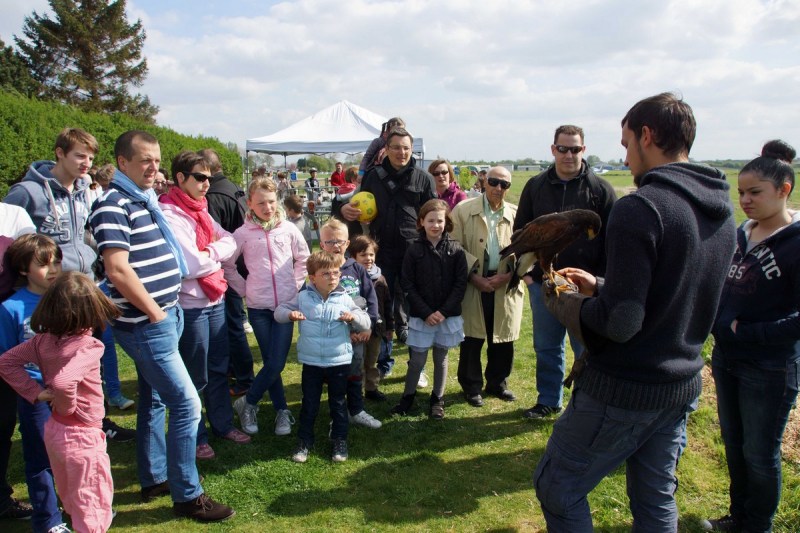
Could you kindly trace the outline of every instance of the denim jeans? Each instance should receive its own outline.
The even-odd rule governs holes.
[[[233,429],[233,414],[227,382],[227,372],[229,364],[228,343],[228,334],[226,329],[225,304],[222,302],[216,305],[203,308],[184,309],[184,319],[185,325],[179,343],[179,351],[197,391],[202,393],[205,405],[205,410],[213,433],[218,436],[223,436]],[[197,435],[197,445],[208,443],[208,435],[202,414]]]
[[[346,402],[346,387],[350,364],[327,367],[321,367],[303,364],[301,377],[302,401],[298,433],[299,441],[306,443],[310,448],[314,443],[314,424],[319,411],[323,386],[326,380],[328,385],[328,400],[330,413],[332,421],[331,434],[332,439],[346,439],[348,432],[348,420]]]
[[[228,333],[229,357],[229,363],[235,382],[235,389],[240,390],[249,389],[254,379],[253,356],[243,326],[246,317],[242,297],[233,289],[229,287],[225,294],[225,310]]]
[[[771,531],[772,520],[779,504],[782,482],[781,459],[781,444],[788,417],[798,395],[798,383],[800,379],[800,362],[739,360],[727,358],[715,351],[712,357],[712,373],[716,385],[720,426],[725,448],[730,480],[730,514],[741,520],[743,531]]]
[[[395,363],[395,359],[392,357],[393,345],[393,341],[382,341],[381,350],[378,360],[378,369],[385,374],[391,371]],[[395,291],[399,286],[399,269],[387,269],[382,267],[382,273],[386,281],[389,290],[388,292],[392,301],[390,308],[394,309]],[[396,326],[395,332],[399,331]]]
[[[105,385],[105,392],[109,398],[115,398],[121,394],[121,389],[118,368],[118,362],[115,343],[110,324],[107,324],[99,338],[103,343],[105,348],[101,361],[101,368],[103,381]],[[110,296],[110,290],[108,289],[107,282],[104,281],[98,285],[106,296]]]
[[[137,429],[136,433],[138,478],[142,487],[148,487],[168,481],[173,502],[183,502],[195,499],[203,493],[195,463],[197,429],[200,419],[201,405],[199,396],[178,350],[178,342],[184,326],[182,309],[177,305],[166,310],[168,317],[156,323],[143,322],[131,328],[115,326],[114,335],[118,342],[135,363],[138,377]],[[165,431],[166,408],[170,411],[167,435]]]
[[[542,284],[534,282],[528,286],[529,298],[532,312],[533,328],[533,342],[536,359],[536,385],[538,396],[536,403],[552,407],[561,407],[563,396],[563,383],[566,367],[565,342],[567,330],[545,307],[542,291]],[[583,348],[570,334],[570,342],[576,358],[580,357]]]
[[[32,528],[35,533],[46,532],[51,528],[64,522],[60,513],[54,485],[54,479],[43,438],[44,434],[44,426],[51,414],[48,404],[44,402],[38,402],[31,404],[26,400],[18,397],[17,404],[19,420],[19,428],[21,435],[25,475],[30,501],[34,511],[32,518]]]
[[[549,532],[579,533],[592,531],[592,520],[587,495],[606,476],[625,461],[627,486],[634,531],[661,532],[673,532],[677,530],[678,516],[674,495],[677,485],[674,473],[684,427],[689,412],[695,409],[696,403],[654,411],[635,411],[616,408],[597,400],[577,389],[573,394],[565,412],[556,422],[544,453],[532,477]]]
[[[293,335],[293,322],[282,324],[274,321],[274,311],[267,309],[248,308],[249,319],[261,352],[263,366],[256,376],[246,396],[247,402],[252,405],[257,405],[267,391],[276,411],[288,408],[281,376],[281,373],[285,366]]]

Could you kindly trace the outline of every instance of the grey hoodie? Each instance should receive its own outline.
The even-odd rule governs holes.
[[[87,204],[86,185],[80,180],[76,180],[72,194],[56,180],[51,171],[56,163],[52,161],[37,161],[32,164],[22,181],[12,186],[2,202],[22,207],[29,213],[38,233],[51,237],[61,249],[63,256],[62,267],[64,271],[79,271],[93,277],[92,266],[96,258],[96,252],[85,240],[85,230],[90,208]]]

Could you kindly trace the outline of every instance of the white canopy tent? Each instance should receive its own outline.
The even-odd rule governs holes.
[[[271,135],[246,140],[246,151],[250,151],[284,155],[309,154],[343,153],[352,154],[365,152],[372,140],[380,135],[382,125],[388,119],[345,100],[339,102]],[[424,144],[422,138],[414,138],[413,152],[420,155],[419,160],[424,157]]]

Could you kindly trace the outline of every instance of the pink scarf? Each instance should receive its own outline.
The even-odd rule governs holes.
[[[170,187],[170,191],[159,198],[159,202],[177,206],[196,222],[196,244],[199,251],[206,251],[208,246],[213,241],[213,222],[207,211],[207,202],[205,198],[198,200],[191,197],[178,187]],[[201,278],[197,278],[198,284],[210,301],[214,302],[220,299],[227,289],[227,283],[225,279],[223,270],[220,269],[213,273]]]

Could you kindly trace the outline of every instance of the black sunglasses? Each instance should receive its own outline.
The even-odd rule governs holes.
[[[556,149],[559,153],[564,154],[570,152],[573,154],[578,154],[582,152],[584,148],[583,146],[573,146],[555,145]]]
[[[449,175],[449,171],[445,170],[443,171],[436,171],[431,174],[435,177]]]
[[[491,187],[495,187],[499,185],[503,190],[508,190],[512,184],[508,181],[493,177],[489,177],[487,180],[487,184]]]
[[[210,176],[202,173],[196,172],[182,172],[187,180],[189,177],[193,177],[196,181],[201,183],[204,182],[210,178]]]

